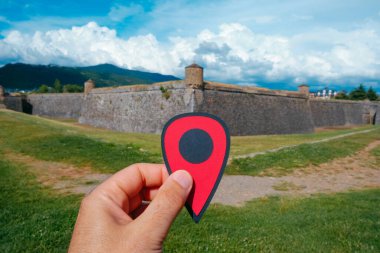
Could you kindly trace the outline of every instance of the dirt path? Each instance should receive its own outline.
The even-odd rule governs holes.
[[[297,170],[293,173],[289,175],[280,177],[263,177],[241,176],[233,176],[225,175],[222,180],[212,202],[215,203],[221,203],[227,205],[241,205],[245,202],[253,199],[273,195],[304,195],[318,193],[340,192],[349,190],[376,187],[380,187],[380,169],[376,164],[375,158],[369,154],[372,149],[380,145],[380,141],[375,141],[364,149],[352,156],[333,160],[334,161],[316,166],[312,166]]]
[[[7,159],[19,163],[24,164],[37,176],[37,180],[42,184],[53,188],[63,193],[71,193],[86,194],[101,182],[110,176],[110,174],[93,173],[92,168],[84,167],[79,168],[69,164],[57,162],[39,160],[32,157],[11,152],[6,152],[5,155]]]
[[[325,193],[346,191],[352,189],[358,189],[374,187],[380,187],[380,168],[376,165],[376,161],[374,157],[370,155],[370,151],[374,148],[380,145],[380,140],[373,142],[364,149],[352,156],[333,160],[334,161],[316,166],[310,166],[306,168],[299,169],[289,175],[280,177],[263,177],[241,176],[233,176],[225,175],[222,180],[212,202],[227,205],[242,205],[247,201],[258,198],[274,195],[306,195],[316,193]],[[8,152],[4,155],[10,160],[27,165],[41,183],[59,191],[65,193],[73,193],[86,194],[97,185],[111,175],[109,174],[92,173],[91,168],[78,168],[74,166],[63,163],[38,160],[29,156]]]

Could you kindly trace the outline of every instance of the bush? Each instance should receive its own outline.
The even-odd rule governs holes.
[[[67,84],[63,86],[63,92],[66,93],[74,93],[83,92],[83,86],[78,85],[74,84]]]

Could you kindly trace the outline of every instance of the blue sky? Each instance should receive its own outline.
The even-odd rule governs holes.
[[[164,0],[152,1],[83,1],[63,0],[55,2],[46,0],[20,1],[0,0],[0,65],[12,62],[21,62],[37,64],[54,64],[72,66],[94,65],[101,63],[111,63],[122,67],[183,76],[183,67],[195,61],[205,67],[206,79],[231,83],[257,85],[266,87],[294,89],[298,84],[306,82],[315,89],[327,86],[338,89],[350,90],[361,82],[380,90],[380,1],[364,0],[359,1],[355,0],[283,1],[278,0],[256,1],[241,0],[175,1]]]

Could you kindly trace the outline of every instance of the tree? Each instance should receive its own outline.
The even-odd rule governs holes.
[[[68,85],[64,85],[63,90],[64,93],[70,93],[83,92],[83,87],[79,85],[73,84],[66,84]]]
[[[367,96],[369,100],[374,101],[376,101],[378,98],[378,96],[372,87],[372,85],[368,90],[367,92]]]
[[[49,91],[49,87],[46,85],[44,84],[40,86],[37,91],[39,93],[48,93]]]
[[[338,92],[338,93],[335,97],[335,99],[339,99],[348,100],[349,98],[347,94],[346,95],[346,91],[342,91]]]
[[[363,84],[360,84],[359,87],[358,87],[351,91],[350,95],[349,93],[349,98],[352,100],[363,100],[367,98],[367,93]]]
[[[54,92],[58,93],[62,93],[63,89],[62,90],[62,85],[59,79],[55,79],[55,81],[53,85],[54,91]]]

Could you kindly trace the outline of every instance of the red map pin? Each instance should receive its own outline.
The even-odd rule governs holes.
[[[198,223],[209,205],[222,177],[228,158],[230,146],[230,137],[228,129],[225,123],[219,118],[214,115],[203,113],[187,113],[178,115],[169,120],[164,127],[161,139],[163,158],[169,174],[173,173],[177,170],[186,170],[192,175],[194,184],[186,204],[187,209],[195,222]]]

